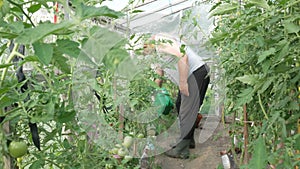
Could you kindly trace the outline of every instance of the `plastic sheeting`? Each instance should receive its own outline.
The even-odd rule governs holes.
[[[192,49],[202,57],[207,58],[213,57],[213,53],[209,51],[205,48],[203,44],[207,41],[214,27],[213,22],[214,22],[213,18],[209,18],[209,11],[212,5],[213,4],[207,3],[201,3],[197,5],[190,4],[189,9],[187,9],[175,12],[170,11],[171,13],[162,12],[152,13],[141,13],[141,14],[129,19],[129,26],[127,23],[123,23],[123,26],[127,27],[132,31],[130,32],[139,34],[148,33],[155,34],[162,33],[166,33],[170,35],[176,36],[180,36]],[[186,19],[182,19],[184,15],[189,17]]]

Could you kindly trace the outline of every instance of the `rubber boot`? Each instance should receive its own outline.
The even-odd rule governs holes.
[[[189,147],[191,149],[195,149],[195,145],[196,147],[195,143],[194,134],[190,142]]]
[[[166,155],[173,158],[178,158],[185,159],[189,158],[189,149],[190,141],[192,140],[188,139],[183,139],[183,140],[179,142],[176,146],[176,147],[171,149],[166,152],[165,151],[165,155]]]

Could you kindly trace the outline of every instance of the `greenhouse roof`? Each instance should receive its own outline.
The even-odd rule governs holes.
[[[144,0],[144,2],[140,1],[136,1],[135,4],[128,4],[128,0],[113,0],[111,1],[104,1],[102,5],[106,5],[110,8],[118,11],[123,10],[128,12],[127,16],[123,18],[118,20],[117,23],[119,27],[129,28],[131,30],[142,28],[142,30],[144,26],[148,27],[159,22],[164,22],[168,21],[169,22],[180,15],[182,11],[192,8],[195,4],[196,0]]]

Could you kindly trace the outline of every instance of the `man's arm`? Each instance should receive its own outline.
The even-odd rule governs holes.
[[[158,74],[160,78],[156,78],[155,81],[155,82],[161,89],[163,81],[162,78],[164,75],[164,71],[159,67],[156,68],[156,73]]]
[[[179,89],[181,93],[187,96],[189,96],[188,84],[187,82],[188,78],[188,74],[189,68],[188,59],[187,55],[185,55],[179,59],[178,63],[179,79]]]
[[[188,77],[189,65],[188,60],[188,56],[185,54],[181,53],[179,44],[174,41],[173,39],[173,43],[167,43],[161,44],[158,46],[158,50],[161,52],[162,52],[176,56],[179,58],[178,64],[179,78],[179,88],[181,93],[187,96],[189,96],[188,85],[187,81]]]

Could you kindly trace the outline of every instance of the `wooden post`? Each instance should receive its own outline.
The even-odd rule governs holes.
[[[298,129],[298,134],[300,134],[300,120],[299,118],[297,123]],[[300,151],[298,150],[297,149],[297,154],[300,154]],[[298,165],[297,167],[296,165],[295,169],[299,169]],[[299,161],[300,159],[300,158],[298,159]],[[300,88],[299,87],[299,89],[300,89]],[[299,96],[300,98],[300,95]]]
[[[123,140],[123,136],[124,124],[124,106],[122,103],[119,107],[119,123],[120,121],[119,128],[119,139],[122,140]]]

